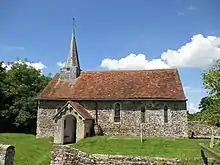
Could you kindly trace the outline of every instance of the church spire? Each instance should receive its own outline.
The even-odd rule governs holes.
[[[77,49],[75,35],[75,27],[74,22],[75,24],[75,19],[73,19],[73,26],[71,39],[70,44],[68,55],[64,68],[61,68],[60,73],[60,79],[63,80],[70,81],[74,81],[80,74],[80,67],[78,54]]]
[[[75,20],[73,17],[73,22],[72,35],[70,44],[68,56],[65,66],[67,68],[74,67],[72,66],[76,67],[80,67],[79,62],[78,54],[77,49],[76,43],[75,32]]]

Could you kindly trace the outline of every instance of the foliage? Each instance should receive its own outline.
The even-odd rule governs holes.
[[[9,64],[11,66],[9,70],[1,69],[4,72],[0,76],[0,80],[3,79],[2,83],[0,85],[2,93],[3,93],[1,99],[3,103],[2,104],[0,113],[1,123],[14,126],[26,132],[30,132],[34,133],[35,131],[36,124],[37,106],[37,102],[36,98],[38,94],[46,85],[50,81],[50,77],[44,75],[38,70],[28,65],[24,62],[18,63],[13,62]]]
[[[0,109],[4,108],[3,107],[3,102],[5,97],[4,88],[3,90],[4,86],[4,82],[6,75],[6,70],[3,66],[3,62],[0,61]]]
[[[203,86],[204,84],[205,89],[207,89],[210,95],[218,95],[219,97],[220,91],[220,60],[218,60],[213,66],[202,74]]]
[[[202,98],[200,103],[199,108],[201,111],[195,114],[190,115],[188,116],[189,120],[207,121],[208,122],[211,124],[213,124],[219,126],[220,124],[220,60],[218,60],[214,65],[207,70],[205,70],[202,74],[202,79],[204,88],[207,90],[208,94],[209,95],[203,98]]]
[[[15,146],[15,150],[16,154],[15,155],[15,163],[13,164],[20,165],[43,165],[50,164],[50,157],[51,143],[50,139],[42,139],[44,138],[37,139],[34,135],[20,134],[0,134],[0,144],[11,144]]]
[[[140,144],[140,138],[136,137],[124,137],[118,136],[114,137],[106,136],[101,136],[97,137],[94,137],[83,139],[76,143],[71,146],[85,152],[92,154],[104,154],[121,155],[144,156],[160,157],[175,158],[191,158],[200,157],[200,149],[197,143],[203,143],[207,145],[209,144],[209,139],[176,139],[172,138],[152,137],[144,137],[144,142]]]
[[[205,114],[207,111],[206,111],[209,106],[211,106],[212,102],[212,100],[209,96],[205,96],[207,97],[202,98],[199,105],[200,112],[199,112],[192,114],[188,114],[188,120],[195,121],[206,121]]]
[[[220,136],[220,129],[215,130],[217,131],[212,130],[212,133],[210,141],[210,145],[209,146],[210,148],[219,147],[220,143],[219,134]]]

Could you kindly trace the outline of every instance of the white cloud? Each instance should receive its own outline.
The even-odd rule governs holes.
[[[38,70],[42,70],[47,68],[42,62],[38,62],[34,63],[27,62],[25,63],[29,66],[31,66]]]
[[[188,90],[189,89],[191,88],[188,86],[183,86],[184,91]]]
[[[189,86],[183,86],[183,89],[185,93],[199,93],[200,91],[200,89],[196,89]]]
[[[65,62],[57,62],[57,65],[61,68],[63,68],[65,66]]]
[[[200,101],[201,97],[202,99],[203,93],[202,89],[196,88],[189,86],[183,86],[184,92],[186,96],[189,101],[188,103],[187,101],[187,109],[188,109],[190,113],[195,113],[200,111],[200,109],[198,109]]]
[[[41,70],[48,68],[41,62],[26,62],[19,60],[14,62],[15,63],[19,63],[20,64],[24,62],[25,64],[34,68],[38,70],[43,71]],[[8,64],[3,63],[2,65],[4,68],[5,66],[7,70],[10,70],[11,68],[11,64],[8,65]]]
[[[22,46],[10,45],[0,45],[0,47],[1,51],[5,52],[18,51],[23,51],[26,49]]]
[[[188,104],[188,108],[187,108],[189,111],[189,113],[195,113],[200,111],[196,105],[194,104],[196,103],[189,102]]]
[[[178,16],[183,16],[187,14],[183,12],[178,12]]]
[[[192,5],[191,4],[188,8],[188,10],[196,10],[196,7]]]
[[[220,59],[220,38],[215,36],[209,36],[205,37],[201,34],[197,34],[191,38],[191,41],[182,46],[177,50],[168,49],[168,50],[162,53],[160,58],[151,60],[148,60],[144,54],[130,54],[127,56],[117,60],[118,59],[113,59],[107,58],[101,61],[101,67],[111,69],[109,70],[120,69],[158,69],[174,67],[175,68],[180,68],[184,67],[193,68],[199,68],[201,69],[207,67],[217,60]]]
[[[192,37],[190,42],[181,47],[180,49],[176,50],[172,50],[170,49],[165,52],[162,53],[161,58],[164,61],[170,66],[173,67],[190,67],[203,68],[211,64],[216,60],[220,58],[220,48],[217,47],[220,43],[218,38],[214,36],[211,36],[205,37],[201,34],[199,34]]]
[[[168,68],[170,67],[166,64],[160,59],[154,59],[150,61],[147,60],[145,55],[143,54],[134,55],[136,54],[131,54],[127,56],[118,60],[112,59],[108,59],[110,58],[104,59],[101,63],[101,67],[115,70],[116,69],[153,69],[164,68]]]

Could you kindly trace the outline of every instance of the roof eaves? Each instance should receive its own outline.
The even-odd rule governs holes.
[[[35,98],[38,100],[43,100],[60,101],[67,101],[65,100],[74,101],[116,101],[120,100],[121,101],[132,101],[136,100],[141,101],[158,101],[156,100],[161,101],[187,101],[189,100],[185,98],[183,99],[164,98]]]
[[[70,102],[71,101],[67,101],[59,110],[55,115],[53,118],[53,120],[56,119],[56,118],[62,111]]]

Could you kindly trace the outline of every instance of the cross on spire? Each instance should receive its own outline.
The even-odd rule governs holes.
[[[77,49],[75,35],[75,18],[73,18],[73,21],[72,34],[70,45],[68,56],[66,63],[66,68],[75,67],[79,67],[79,62]]]
[[[72,22],[73,20],[72,25],[72,32],[75,37],[75,24],[76,20],[73,16]]]
[[[71,81],[76,79],[80,74],[80,68],[79,59],[78,55],[76,42],[75,35],[75,18],[73,18],[72,27],[72,34],[70,44],[69,50],[66,62],[64,68],[61,68],[61,79],[64,80],[71,80]]]

